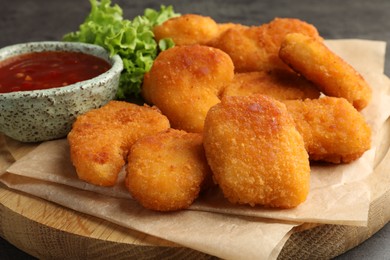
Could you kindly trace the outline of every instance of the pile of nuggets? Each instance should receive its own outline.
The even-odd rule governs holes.
[[[154,28],[155,39],[172,38],[176,45],[158,55],[151,69],[144,77],[142,95],[147,104],[142,106],[122,101],[112,101],[101,108],[90,111],[78,117],[68,137],[72,161],[80,179],[96,185],[111,186],[116,184],[119,172],[126,166],[125,185],[134,199],[146,208],[159,211],[172,211],[188,208],[205,189],[219,187],[227,199],[232,203],[281,208],[293,208],[304,202],[309,192],[310,172],[310,162],[319,161],[333,164],[348,163],[357,159],[371,146],[371,130],[360,112],[369,104],[372,95],[370,87],[360,74],[342,59],[328,49],[314,26],[297,19],[277,18],[267,24],[251,26],[230,23],[219,24],[209,17],[192,14],[187,14],[169,20]]]

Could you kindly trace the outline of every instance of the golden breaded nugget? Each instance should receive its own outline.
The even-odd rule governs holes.
[[[237,26],[244,26],[239,24],[233,23],[219,23],[217,24],[218,26],[218,36],[222,35],[225,31],[231,28],[233,28]],[[217,39],[212,39],[215,40]]]
[[[261,94],[269,96],[279,100],[301,99],[310,98],[318,98],[321,94],[315,86],[304,78],[293,72],[282,70],[274,70],[270,72],[261,71],[257,72],[239,73],[235,73],[232,83],[226,86],[222,94],[222,97],[227,96],[244,96],[256,94]]]
[[[234,74],[234,69],[233,64],[229,56],[220,50],[211,47],[196,45],[188,45],[186,46],[176,46],[160,53],[156,59],[150,71],[145,75],[142,90],[142,94],[146,101],[157,106],[169,119],[172,127],[190,132],[202,132],[205,117],[209,108],[219,102],[219,96],[224,86],[232,81]]]
[[[177,46],[184,45],[198,44],[202,45],[206,44],[217,36],[219,32],[219,28],[216,22],[212,18],[204,16],[193,14],[187,14],[172,18],[166,21],[162,24],[158,26],[154,27],[153,31],[157,42],[162,39],[167,38],[171,38]]]
[[[258,26],[246,26],[238,24],[234,26],[230,24],[220,27],[223,31],[220,36],[210,43],[210,46],[218,48],[226,52],[232,58],[236,72],[267,71],[275,69],[283,69],[290,70],[288,66],[281,61],[278,54],[281,43],[285,35],[295,32],[300,32],[314,38],[321,39],[316,28],[312,25],[297,19],[285,18],[276,18],[269,23]]]
[[[158,109],[146,106],[140,106],[126,102],[116,101],[111,101],[101,108],[92,110],[78,117],[73,125],[72,129],[68,135],[68,140],[70,147],[70,154],[72,162],[76,169],[77,174],[80,179],[96,185],[105,186],[111,186],[115,184],[120,171],[125,164],[125,159],[131,146],[138,138],[159,132],[164,131],[170,127],[168,119],[160,113]]]
[[[342,97],[348,100],[356,109],[361,110],[366,107],[371,99],[372,92],[370,87],[361,75],[352,67],[342,59],[331,51],[321,42],[301,34],[295,33],[286,36],[280,49],[279,55],[281,59],[292,67],[296,71],[301,74],[309,80],[315,83],[323,93],[329,96]]]
[[[211,172],[206,160],[202,143],[202,135],[198,133],[187,133],[184,131],[169,129],[168,131],[160,133],[140,139],[131,147],[131,151],[128,158],[126,185],[132,196],[142,205],[147,208],[160,211],[170,211],[188,208],[198,196],[202,185]]]
[[[283,101],[286,105],[287,109],[294,119],[297,129],[303,137],[307,151],[311,160],[319,160],[334,163],[347,163],[357,159],[366,151],[371,147],[371,131],[363,116],[346,100],[342,98],[328,97],[323,98],[311,100],[295,100]]]
[[[222,50],[228,54],[233,61],[236,72],[246,72],[264,70],[268,70],[275,67],[275,65],[268,62],[268,54],[265,49],[260,44],[260,37],[259,27],[250,27],[238,24],[224,30],[216,40],[212,41],[209,45]],[[287,67],[281,61],[277,67]]]
[[[269,97],[258,95],[257,96],[225,97],[221,102],[210,109],[206,118],[204,130],[204,146],[207,159],[214,175],[215,180],[219,185],[227,199],[233,203],[254,205],[258,204],[271,207],[290,208],[297,206],[305,200],[309,192],[310,170],[308,155],[305,149],[302,137],[295,128],[294,122],[283,103]]]

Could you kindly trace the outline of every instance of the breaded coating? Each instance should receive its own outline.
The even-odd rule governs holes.
[[[70,146],[70,154],[72,162],[76,169],[77,174],[80,179],[93,184],[101,186],[111,186],[115,184],[120,171],[125,164],[125,160],[131,146],[138,138],[164,131],[170,127],[168,119],[155,107],[144,106],[140,106],[130,103],[118,101],[111,101],[101,108],[92,110],[78,117],[77,118],[67,138]]]
[[[216,38],[223,34],[225,31],[231,28],[233,28],[237,26],[244,26],[239,24],[233,23],[219,23],[217,24],[218,26],[218,36],[214,39],[212,40],[216,40]]]
[[[317,98],[321,95],[316,86],[294,72],[282,70],[274,70],[270,72],[261,71],[257,72],[239,73],[235,73],[232,83],[226,86],[222,94],[222,97],[227,96],[244,96],[256,94],[261,94],[269,96],[279,100],[301,99],[312,98]]]
[[[234,69],[233,64],[229,56],[220,50],[211,47],[196,45],[189,45],[185,46],[176,46],[160,53],[156,59],[150,71],[145,75],[142,90],[142,94],[146,101],[157,106],[169,119],[173,128],[184,130],[188,132],[202,132],[205,118],[209,108],[219,102],[219,96],[224,86],[230,83],[234,75]]]
[[[337,97],[342,97],[348,100],[359,111],[366,107],[371,100],[372,92],[371,88],[361,75],[351,66],[341,58],[326,47],[322,42],[298,33],[287,35],[283,41],[279,54],[280,58],[289,65],[296,71],[301,74],[309,80],[315,83],[325,95]]]
[[[159,211],[171,211],[188,208],[198,196],[202,185],[211,172],[206,160],[202,143],[202,135],[198,133],[189,133],[180,130],[170,129],[167,131],[139,139],[132,147],[128,159],[126,185],[133,198],[146,208]]]
[[[247,204],[253,206],[258,204],[269,207],[290,208],[295,207],[306,200],[309,191],[310,175],[310,169],[308,155],[305,149],[303,139],[296,129],[293,121],[284,104],[272,98],[260,95],[254,96],[233,96],[222,99],[221,103],[212,107],[207,114],[204,131],[204,146],[207,159],[214,175],[214,179],[219,185],[225,197],[232,203]]]
[[[154,27],[153,31],[157,42],[162,39],[167,38],[171,38],[177,46],[183,45],[187,45],[196,44],[205,45],[215,38],[219,32],[219,28],[216,22],[212,18],[204,16],[193,14],[187,14],[172,18],[166,21],[162,24],[158,26]]]
[[[313,100],[308,99],[303,101],[295,100],[285,101],[287,109],[294,119],[297,129],[303,137],[307,151],[308,151],[310,160],[317,161],[324,161],[334,163],[347,163],[357,159],[366,151],[371,147],[371,130],[364,118],[349,102],[342,98],[330,97],[324,97],[319,99]]]
[[[297,19],[285,18],[276,18],[269,23],[258,26],[246,26],[238,24],[234,26],[230,24],[220,27],[223,31],[220,36],[210,43],[210,46],[218,48],[229,54],[233,61],[236,72],[267,71],[275,69],[283,69],[290,70],[288,66],[280,60],[278,54],[280,46],[285,35],[295,32],[299,32],[314,38],[321,39],[316,28],[312,25]]]

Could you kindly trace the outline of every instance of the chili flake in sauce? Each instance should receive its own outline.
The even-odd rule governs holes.
[[[88,54],[77,52],[53,51],[44,51],[18,55],[7,59],[0,62],[0,93],[5,93],[19,91],[25,91],[54,88],[65,86],[78,82],[93,78],[105,72],[111,67],[108,62],[100,58]]]

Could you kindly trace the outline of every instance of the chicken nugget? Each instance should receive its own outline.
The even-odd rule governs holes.
[[[218,26],[218,36],[222,35],[225,31],[231,28],[233,28],[237,26],[241,26],[246,27],[246,26],[240,24],[234,23],[219,23],[217,24]],[[213,40],[216,40],[217,36],[216,38]]]
[[[316,28],[312,25],[297,19],[287,18],[276,18],[269,23],[258,26],[246,26],[238,24],[235,26],[229,25],[221,27],[223,32],[213,41],[209,45],[222,50],[228,54],[232,58],[236,72],[267,71],[275,69],[283,69],[290,70],[290,68],[280,60],[278,54],[280,46],[285,35],[295,32],[299,32],[314,38],[321,39]]]
[[[147,208],[159,211],[171,211],[188,208],[198,196],[203,182],[212,174],[206,160],[202,143],[202,135],[198,133],[189,133],[180,130],[170,129],[168,131],[139,139],[132,147],[128,159],[126,186],[134,199]]]
[[[321,95],[316,86],[294,72],[282,70],[274,70],[270,72],[261,71],[257,72],[239,73],[235,73],[232,83],[226,86],[222,94],[222,97],[227,96],[244,96],[256,94],[261,94],[269,96],[279,100],[301,99],[310,98],[317,98]]]
[[[337,97],[342,97],[348,100],[359,111],[366,107],[371,99],[372,91],[369,85],[359,73],[350,65],[337,55],[330,50],[321,42],[317,40],[297,33],[287,35],[283,41],[279,54],[280,58],[286,63],[290,65],[294,70],[301,74],[310,81],[314,82],[325,95]]]
[[[260,95],[253,96],[233,96],[223,98],[221,102],[210,109],[205,120],[204,135],[204,145],[206,156],[213,173],[214,178],[222,190],[225,197],[232,203],[247,204],[253,206],[258,204],[270,207],[289,208],[295,207],[306,200],[309,191],[310,171],[308,156],[304,146],[303,138],[296,129],[293,121],[284,104],[272,98]]]
[[[371,130],[364,118],[348,101],[343,98],[329,97],[325,97],[312,100],[308,99],[303,101],[299,100],[294,100],[284,101],[289,112],[292,116],[296,124],[297,129],[303,137],[306,149],[308,151],[310,160],[317,161],[324,161],[334,163],[347,163],[357,159],[366,151],[371,147]]]
[[[162,24],[158,26],[154,27],[153,31],[156,39],[158,41],[165,38],[170,38],[174,41],[175,45],[186,45],[197,44],[204,45],[215,38],[219,32],[219,28],[216,22],[210,17],[193,14],[187,14],[172,18],[166,21]]]
[[[172,127],[190,132],[202,132],[205,117],[209,108],[220,101],[218,97],[224,86],[230,83],[234,75],[234,69],[233,64],[229,56],[220,50],[211,47],[196,45],[188,45],[186,46],[176,46],[160,53],[156,59],[150,71],[145,74],[142,90],[142,94],[146,101],[157,106],[169,119]]]
[[[160,113],[159,109],[146,106],[140,106],[126,102],[116,101],[111,101],[101,108],[92,110],[78,117],[73,125],[71,130],[67,137],[70,147],[70,152],[71,160],[76,169],[77,174],[80,179],[93,184],[101,186],[111,186],[115,184],[119,173],[124,165],[130,147],[138,138],[166,130],[170,127],[168,119]]]

